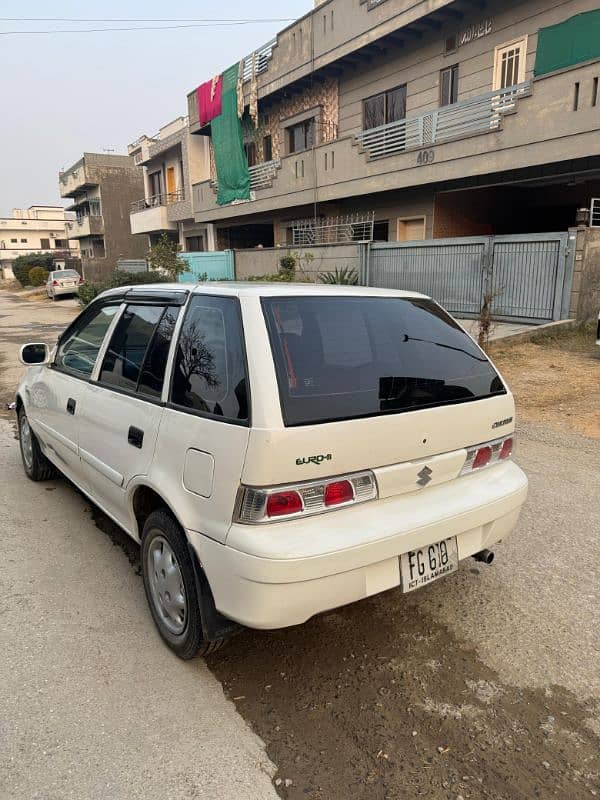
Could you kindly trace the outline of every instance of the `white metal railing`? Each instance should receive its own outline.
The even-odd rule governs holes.
[[[174,192],[163,194],[164,193],[158,194],[132,202],[130,208],[130,214],[137,213],[152,208],[169,205],[173,203],[179,202],[185,199],[185,195],[184,190],[180,188]]]
[[[590,213],[590,223],[589,223],[591,227],[600,227],[600,198],[592,198],[591,202]]]
[[[265,162],[249,167],[250,181],[250,189],[253,191],[271,187],[273,180],[276,176],[277,172],[281,167],[281,161],[279,159]],[[210,184],[213,189],[218,189],[218,179],[211,179]]]
[[[268,67],[268,62],[271,58],[273,49],[277,42],[276,36],[266,44],[246,57],[243,62],[243,81],[246,82],[252,77],[253,67],[257,75],[265,71]]]
[[[464,138],[479,133],[496,130],[500,127],[502,115],[515,110],[518,98],[528,94],[531,88],[531,81],[492,92],[434,110],[418,117],[406,118],[374,128],[361,131],[355,139],[372,160],[407,150],[429,147],[448,140]]]

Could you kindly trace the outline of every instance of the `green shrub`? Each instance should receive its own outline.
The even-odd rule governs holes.
[[[29,272],[34,267],[43,267],[47,272],[52,271],[54,258],[52,254],[48,253],[32,253],[34,254],[23,255],[16,258],[13,267],[13,273],[17,281],[24,287],[29,285]]]
[[[292,255],[281,257],[280,262],[280,266],[279,275],[286,276],[288,280],[293,280],[295,276],[296,266],[296,258]]]
[[[104,280],[97,283],[85,283],[79,287],[79,300],[81,305],[85,306],[89,303],[102,292],[108,289],[115,288],[122,286],[147,284],[152,283],[166,283],[171,282],[171,278],[163,272],[152,271],[132,273],[116,270]]]
[[[47,282],[49,273],[44,267],[36,266],[31,268],[28,274],[28,284],[33,287],[38,287],[42,286]]]
[[[295,282],[295,275],[293,274],[291,275],[280,272],[275,274],[251,276],[244,279],[252,282]]]
[[[333,272],[320,273],[318,277],[321,283],[328,284],[351,285],[358,285],[358,274],[356,270],[348,267],[344,267],[340,269],[336,268]]]

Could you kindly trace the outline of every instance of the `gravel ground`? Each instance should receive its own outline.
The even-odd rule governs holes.
[[[244,798],[274,797],[269,772],[276,763],[275,788],[282,798],[332,800],[434,800],[562,798],[570,800],[600,796],[600,628],[597,623],[600,606],[600,440],[573,433],[551,401],[537,415],[527,399],[536,393],[527,374],[531,362],[506,354],[527,411],[527,422],[520,425],[518,458],[531,480],[531,493],[517,530],[498,550],[493,567],[465,562],[458,573],[408,597],[396,590],[315,618],[299,628],[276,632],[244,632],[204,663],[181,664],[168,653],[154,634],[144,603],[136,547],[63,481],[32,487],[22,477],[9,422],[1,426],[0,465],[3,476],[0,522],[10,555],[1,594],[3,664],[0,685],[0,797],[21,798]],[[23,308],[0,296],[0,317],[3,396],[10,397],[18,374],[13,361],[20,342],[53,337],[73,314],[50,318],[44,305]],[[563,358],[570,370],[569,344],[562,341],[532,352]],[[266,752],[233,710],[231,702],[266,745]],[[558,387],[552,366],[537,376]],[[584,420],[587,399],[576,397]]]

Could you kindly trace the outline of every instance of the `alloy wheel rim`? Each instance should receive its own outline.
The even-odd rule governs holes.
[[[165,538],[160,534],[153,538],[148,550],[146,564],[152,603],[161,620],[169,632],[175,635],[179,635],[184,631],[187,621],[187,604],[183,579],[180,566],[173,550]]]
[[[32,433],[27,418],[23,417],[21,422],[20,433],[21,445],[23,457],[25,464],[28,469],[31,469],[33,464],[33,452]]]

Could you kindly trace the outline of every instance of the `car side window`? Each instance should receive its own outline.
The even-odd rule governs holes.
[[[60,342],[53,366],[83,378],[89,378],[92,372],[99,352],[109,327],[119,308],[118,305],[104,305],[97,309],[92,309],[82,314]]]
[[[125,310],[115,329],[107,350],[99,375],[99,382],[132,392],[136,390],[146,354],[160,320],[165,310],[164,306],[152,305],[129,305]]]
[[[155,398],[160,398],[162,391],[166,368],[168,355],[175,326],[180,311],[179,307],[172,306],[165,309],[155,330],[154,335],[147,351],[137,388],[138,393]]]
[[[219,418],[225,421],[248,421],[248,409],[246,363],[238,299],[206,295],[193,297],[181,329],[175,355],[171,393],[171,401],[173,405]]]

